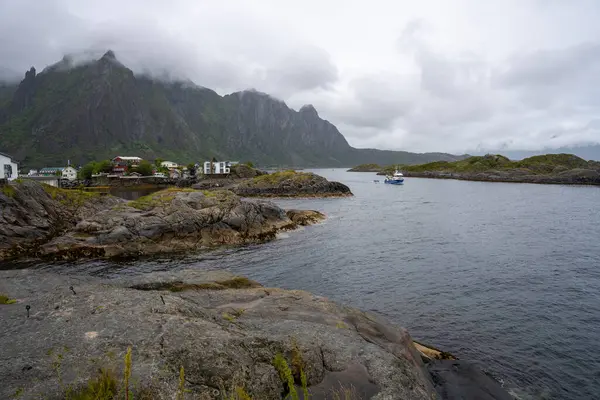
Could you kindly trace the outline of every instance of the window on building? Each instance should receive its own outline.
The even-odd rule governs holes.
[[[4,177],[7,178],[7,179],[12,177],[13,172],[12,165],[8,164],[5,164],[4,167]]]

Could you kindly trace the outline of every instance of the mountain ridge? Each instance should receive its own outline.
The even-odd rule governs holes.
[[[188,81],[167,82],[136,74],[119,62],[111,50],[97,60],[75,64],[68,56],[39,73],[32,67],[18,85],[0,85],[0,150],[11,154],[25,165],[38,167],[63,163],[68,159],[80,165],[90,160],[110,158],[118,154],[131,154],[150,159],[167,158],[186,163],[215,157],[221,159],[251,160],[260,165],[283,165],[293,167],[345,167],[367,162],[412,164],[439,160],[454,161],[465,157],[442,153],[414,153],[398,151],[353,148],[334,125],[320,116],[314,106],[308,104],[295,111],[279,98],[254,90],[236,92],[222,96],[212,90]]]

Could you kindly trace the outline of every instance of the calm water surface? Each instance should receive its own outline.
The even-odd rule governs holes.
[[[600,212],[600,188],[471,182],[409,178],[401,187],[374,183],[378,176],[368,173],[348,173],[341,170],[316,170],[320,175],[349,184],[354,194],[354,198],[277,201],[284,207],[318,209],[330,217],[322,224],[289,233],[271,243],[180,258],[124,263],[99,262],[42,266],[72,273],[76,271],[112,277],[175,268],[226,268],[257,280],[266,285],[308,290],[383,315],[392,321],[408,328],[414,337],[475,362],[501,380],[515,394],[524,399],[600,399]]]

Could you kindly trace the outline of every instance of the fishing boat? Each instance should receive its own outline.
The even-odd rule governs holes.
[[[388,184],[397,185],[402,185],[404,181],[404,178],[402,173],[397,170],[396,170],[393,175],[387,175],[385,181],[384,179],[384,183]]]

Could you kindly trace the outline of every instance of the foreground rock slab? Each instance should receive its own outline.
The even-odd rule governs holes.
[[[37,398],[42,394],[50,399],[63,398],[67,387],[77,391],[98,374],[98,368],[110,369],[119,377],[123,376],[123,358],[128,346],[132,347],[132,380],[140,393],[150,393],[152,399],[172,399],[178,391],[180,366],[184,366],[186,399],[220,399],[242,388],[254,399],[279,399],[288,390],[272,362],[279,353],[285,358],[297,384],[301,385],[300,369],[306,374],[308,384],[322,399],[341,389],[338,382],[346,382],[360,399],[433,399],[435,392],[420,357],[406,331],[357,310],[342,306],[306,292],[264,288],[254,282],[223,272],[182,271],[176,274],[157,274],[115,283],[87,278],[66,277],[24,270],[0,272],[0,291],[9,293],[19,303],[0,307],[0,336],[5,343],[0,350],[0,376],[4,377],[0,390],[0,398],[9,398],[18,391],[23,399]],[[25,314],[25,303],[31,306],[29,319]]]
[[[134,398],[173,399],[179,393],[186,399],[231,399],[242,391],[253,399],[283,399],[289,392],[289,387],[273,361],[278,357],[285,359],[296,388],[302,398],[302,375],[305,375],[311,399],[334,399],[336,394],[345,399],[479,399],[470,395],[481,391],[460,392],[454,389],[462,383],[451,377],[443,376],[450,385],[449,391],[439,378],[433,381],[407,331],[373,315],[340,305],[307,292],[263,287],[256,282],[221,271],[184,270],[108,280],[84,276],[63,276],[31,270],[0,271],[0,291],[16,299],[17,303],[0,307],[0,336],[4,344],[0,349],[1,399],[8,398],[18,393],[21,399],[65,399],[65,393],[82,393],[99,375],[99,370],[110,371],[115,378],[117,391],[123,394],[124,357],[128,348],[132,348],[131,389]],[[494,389],[503,396],[482,397],[486,399],[504,399],[505,392],[491,380],[482,390]],[[30,305],[30,317],[26,315],[25,305]],[[180,380],[181,366],[185,375]],[[343,397],[345,392],[354,397]],[[438,369],[435,376],[442,376]]]

